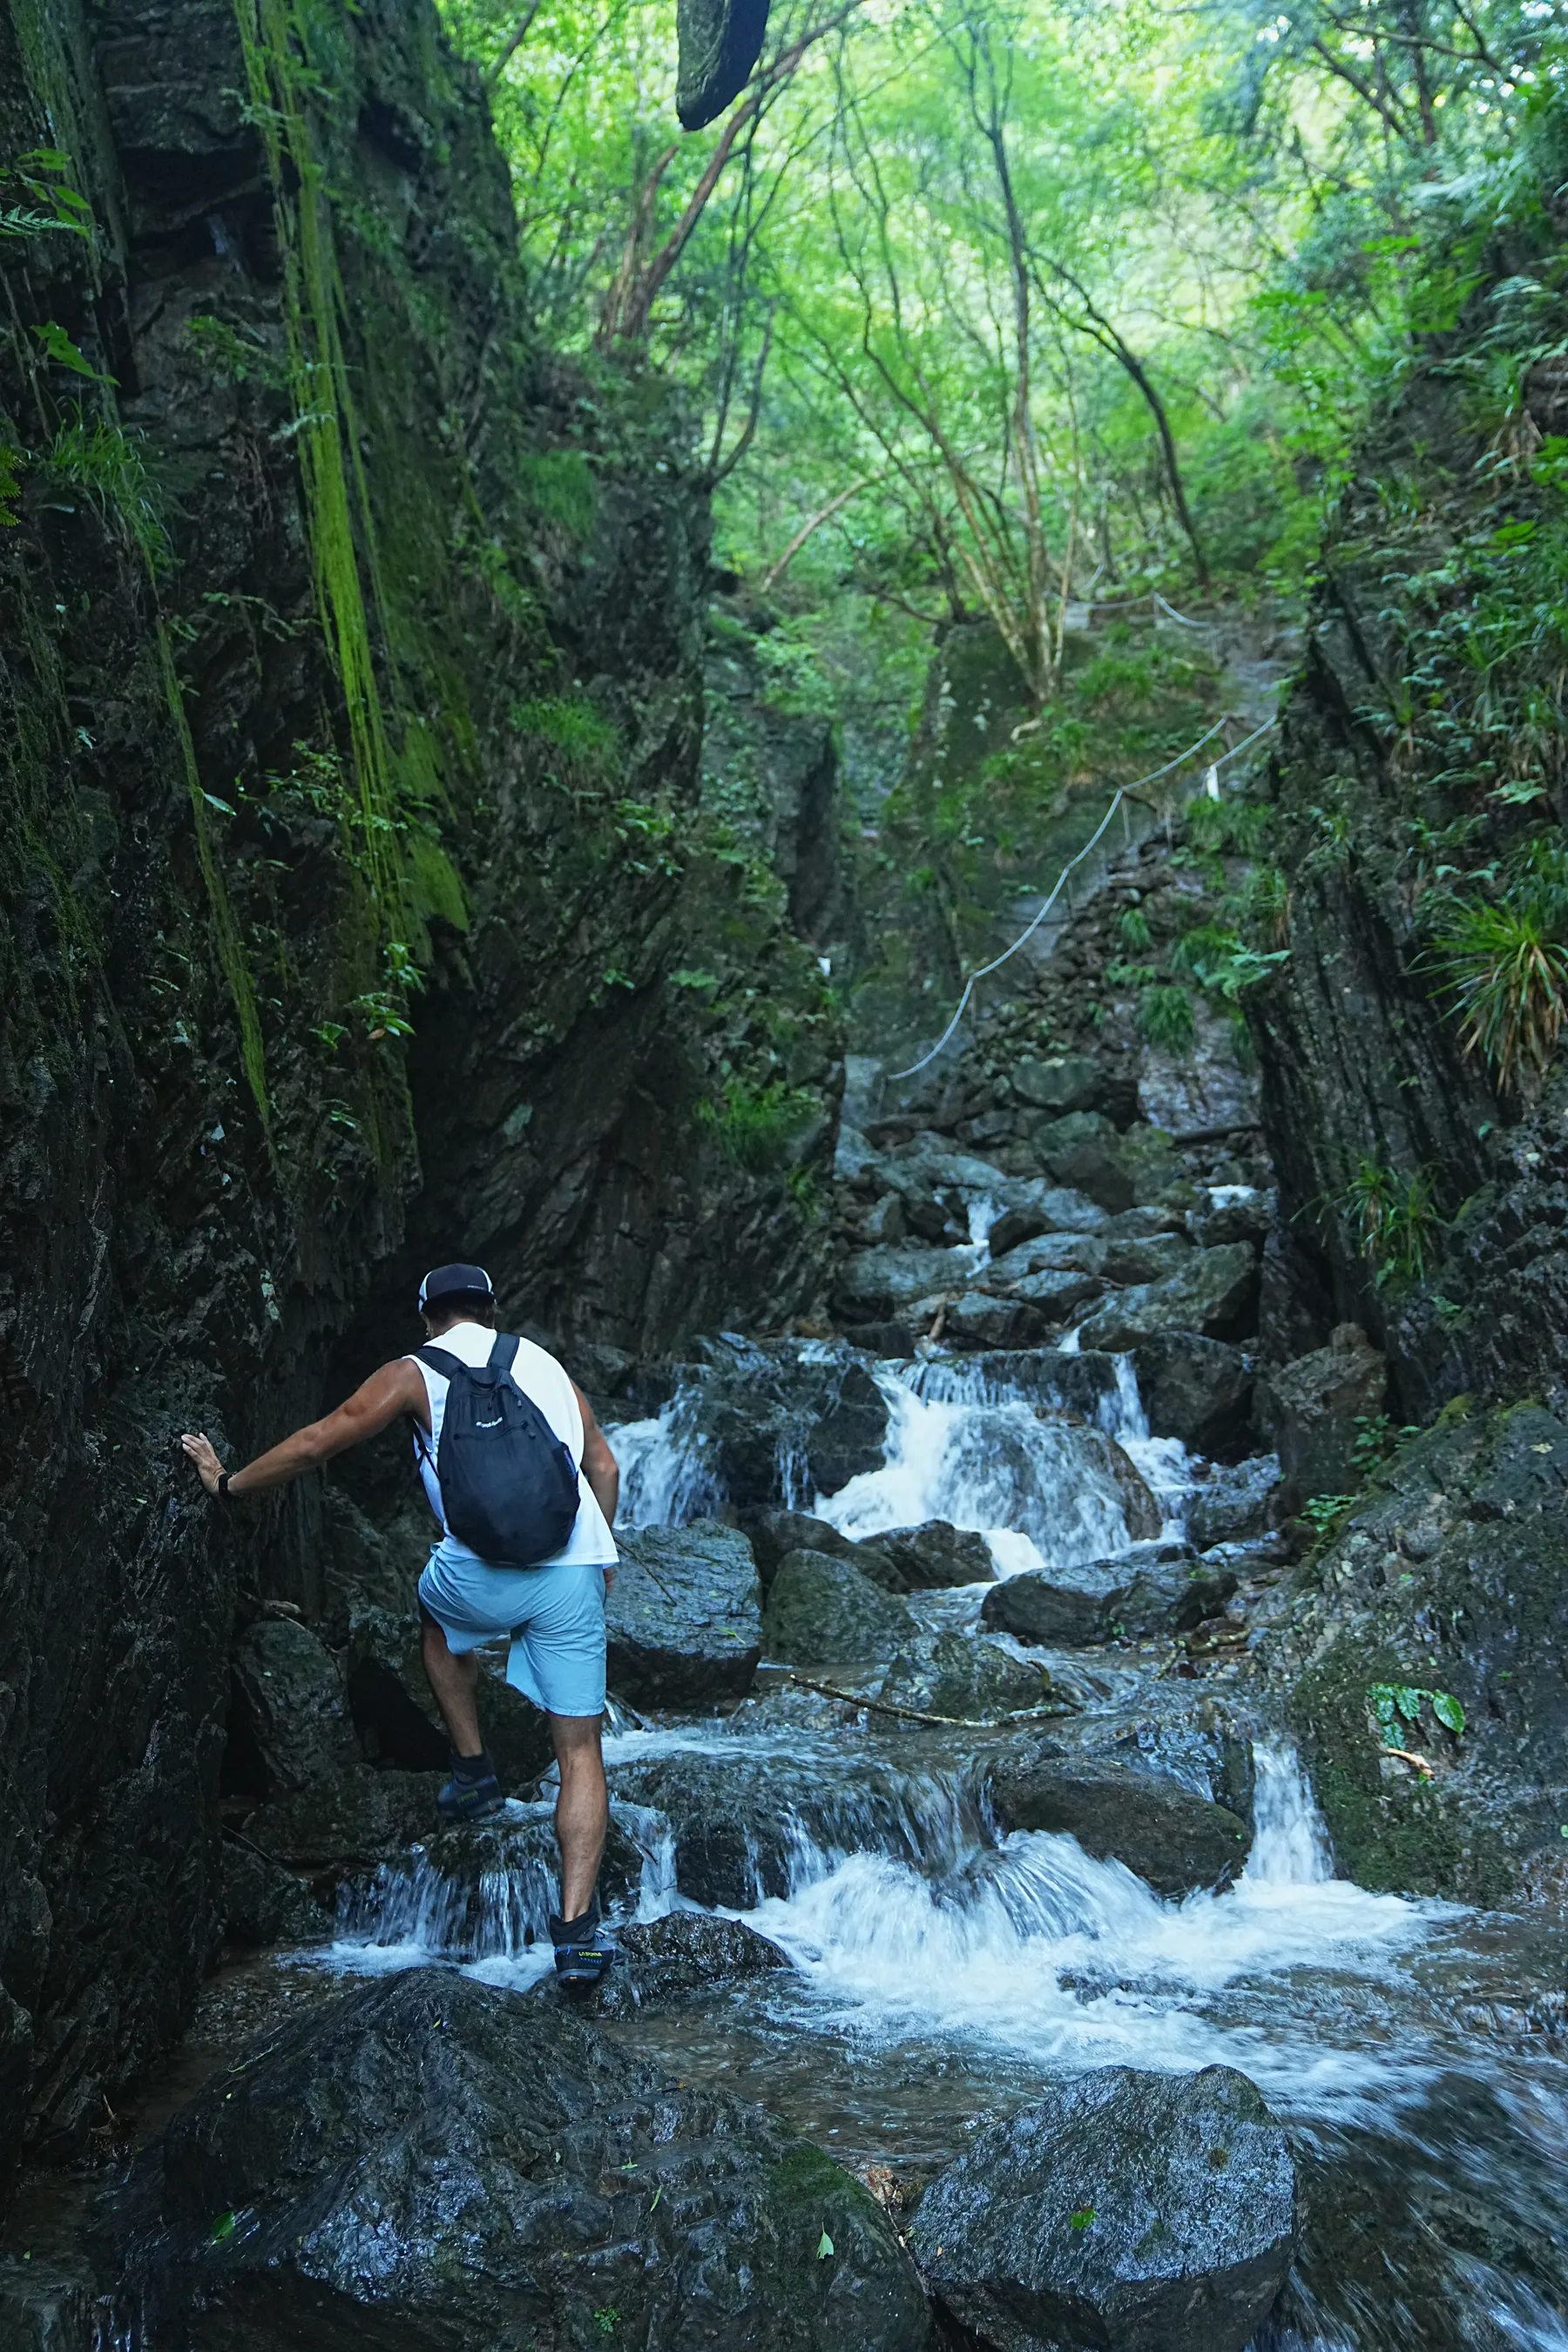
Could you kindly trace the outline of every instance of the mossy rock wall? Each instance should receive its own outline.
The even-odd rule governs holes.
[[[1472,1413],[1458,1401],[1438,1423],[1404,1447],[1338,1531],[1306,1562],[1284,1625],[1264,1650],[1328,1823],[1340,1872],[1370,1887],[1490,1904],[1529,1894],[1561,1895],[1565,1852],[1561,1764],[1568,1718],[1561,1661],[1568,1636],[1567,1425],[1538,1404]],[[1458,1700],[1464,1728],[1447,1728],[1429,1695],[1380,1727],[1373,1694],[1379,1685]]]
[[[708,512],[678,406],[653,376],[589,378],[558,363],[531,331],[505,173],[477,81],[445,51],[429,5],[272,0],[132,0],[121,6],[0,5],[0,164],[49,150],[33,174],[87,200],[90,234],[62,225],[0,247],[12,306],[0,344],[0,450],[17,486],[0,540],[0,1347],[9,1424],[0,1550],[10,1636],[0,1711],[0,2148],[76,2145],[186,2016],[218,1935],[217,1800],[236,1587],[318,1608],[325,1538],[315,1485],[230,1517],[201,1502],[175,1443],[193,1425],[241,1459],[331,1402],[342,1383],[416,1336],[408,1309],[420,1264],[461,1252],[489,1260],[508,1314],[573,1345],[668,1349],[705,1321],[784,1319],[812,1295],[822,1245],[811,1189],[833,1139],[838,1041],[810,951],[791,931],[777,880],[701,826],[698,784]],[[735,1104],[787,1108],[740,1149]]]

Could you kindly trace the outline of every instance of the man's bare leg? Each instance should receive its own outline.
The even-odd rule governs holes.
[[[456,1754],[465,1758],[478,1757],[483,1749],[477,1712],[477,1690],[479,1667],[477,1653],[454,1654],[449,1650],[443,1628],[426,1613],[422,1622],[422,1655],[426,1673]]]
[[[601,1717],[566,1717],[552,1714],[548,1717],[560,1773],[560,1789],[554,1820],[562,1860],[562,1918],[568,1923],[582,1918],[592,1904],[607,1830],[607,1791],[601,1747]]]

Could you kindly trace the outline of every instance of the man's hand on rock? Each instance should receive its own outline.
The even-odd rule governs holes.
[[[217,1496],[222,1471],[222,1465],[205,1433],[185,1433],[181,1439],[181,1446],[195,1467],[207,1494],[214,1496]]]

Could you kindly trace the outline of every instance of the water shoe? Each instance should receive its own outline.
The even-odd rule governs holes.
[[[608,1969],[614,1958],[613,1948],[603,1935],[596,1902],[580,1918],[568,1922],[550,1914],[549,1924],[554,1949],[554,1961],[558,1979],[564,1985],[591,1986],[597,1983]]]
[[[466,1775],[455,1769],[452,1778],[441,1788],[437,1798],[437,1810],[446,1824],[480,1822],[501,1811],[504,1801],[493,1767],[479,1775]]]

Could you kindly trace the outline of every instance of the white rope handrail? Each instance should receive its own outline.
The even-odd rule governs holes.
[[[1024,946],[1047,915],[1072,871],[1086,858],[1100,841],[1124,799],[1190,761],[1228,721],[1222,717],[1182,753],[1151,773],[1117,789],[1099,826],[1085,845],[1064,867],[1048,897],[1023,932],[1002,954],[970,975],[952,1017],[935,1045],[910,1067],[889,1075],[893,1081],[917,1075],[943,1051],[959,1025],[978,981],[1000,968]],[[1233,759],[1277,725],[1277,719],[1268,719],[1210,764],[1214,770]]]

